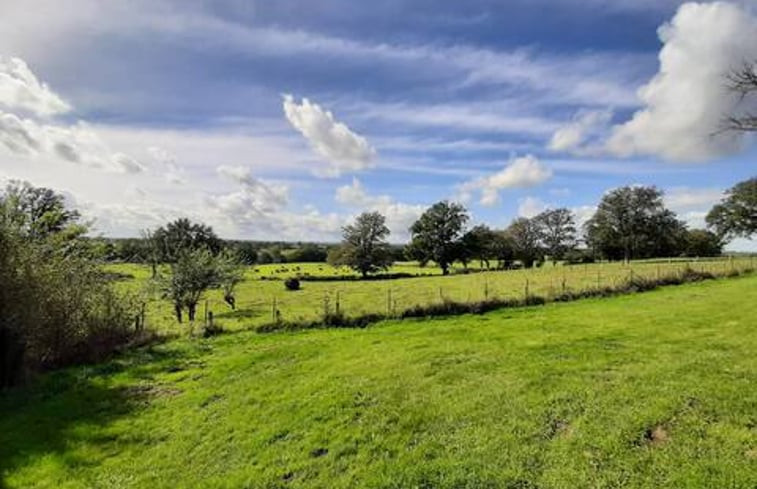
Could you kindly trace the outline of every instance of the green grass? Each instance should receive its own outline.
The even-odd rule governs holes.
[[[751,258],[732,260],[720,260],[655,262],[613,263],[571,266],[547,266],[531,270],[493,271],[463,275],[419,277],[393,280],[373,281],[302,282],[302,289],[298,291],[286,291],[283,282],[278,280],[261,280],[261,274],[269,277],[277,273],[282,276],[296,272],[295,268],[323,275],[345,275],[344,271],[324,264],[261,265],[247,269],[246,280],[237,287],[237,308],[234,312],[223,302],[221,291],[211,291],[206,296],[208,307],[214,314],[218,324],[230,331],[255,328],[272,322],[274,305],[279,312],[281,320],[291,323],[311,322],[323,319],[326,300],[332,313],[338,301],[341,312],[348,317],[356,317],[368,314],[397,314],[418,305],[423,306],[448,300],[460,302],[480,301],[484,299],[512,299],[523,298],[527,287],[530,295],[553,296],[564,290],[577,291],[603,286],[612,286],[628,280],[630,276],[653,278],[662,275],[680,273],[687,265],[699,270],[721,273],[732,268],[742,269],[751,265]],[[163,300],[157,300],[153,294],[149,298],[147,326],[163,333],[174,333],[186,331],[188,326],[175,323],[172,305]],[[150,272],[147,266],[126,264],[108,266],[112,270],[133,275],[135,279],[118,283],[122,287],[140,291],[149,282]],[[426,274],[438,269],[432,267],[422,268],[412,263],[402,263],[392,270]],[[199,312],[201,317],[206,303],[202,301]]]
[[[246,332],[202,340],[181,339],[130,354],[104,365],[71,369],[45,376],[31,387],[0,396],[0,469],[6,488],[194,488],[198,487],[385,488],[683,488],[754,488],[757,484],[757,276],[663,288],[653,292],[436,320],[387,322],[362,330],[320,330],[264,335]]]

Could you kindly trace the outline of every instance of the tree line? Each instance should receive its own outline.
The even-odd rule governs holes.
[[[691,229],[664,205],[663,192],[655,186],[626,186],[611,190],[603,196],[593,216],[579,230],[575,214],[567,208],[549,209],[532,218],[518,217],[506,229],[496,230],[482,224],[467,228],[471,216],[462,204],[443,200],[429,207],[409,229],[411,238],[404,255],[425,265],[434,262],[446,276],[456,261],[466,266],[472,261],[479,261],[482,267],[489,268],[492,261],[500,268],[510,268],[516,264],[528,268],[541,264],[546,260],[574,263],[598,260],[627,260],[661,257],[708,257],[721,255],[725,243],[737,237],[750,237],[757,233],[757,177],[738,184],[727,191],[724,198],[707,214],[706,221],[709,229]],[[343,228],[343,243],[330,254],[329,261],[334,264],[349,266],[364,276],[387,269],[393,261],[387,250],[389,231],[384,216],[377,212],[366,212],[357,217],[354,223]]]

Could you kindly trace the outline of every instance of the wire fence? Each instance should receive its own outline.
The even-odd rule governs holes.
[[[676,259],[641,261],[626,263],[601,263],[569,266],[549,265],[532,269],[494,271],[446,276],[422,277],[380,281],[303,282],[301,291],[285,291],[282,282],[247,280],[237,292],[237,311],[227,311],[219,297],[209,296],[210,308],[219,311],[215,317],[228,329],[246,328],[281,322],[294,323],[314,322],[334,314],[354,318],[372,315],[396,317],[411,309],[452,302],[464,304],[491,301],[519,300],[537,296],[548,301],[558,296],[606,288],[618,288],[636,279],[658,280],[682,274],[688,270],[718,276],[741,273],[754,268],[754,257],[689,260]]]

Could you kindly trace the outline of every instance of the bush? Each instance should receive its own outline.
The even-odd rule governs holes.
[[[575,249],[567,252],[564,258],[564,263],[568,265],[587,264],[594,263],[595,259],[593,255],[587,250],[579,250]]]
[[[0,317],[0,388],[11,386],[23,380],[27,373],[71,364],[98,361],[125,345],[132,343],[142,335],[142,309],[134,298],[117,293],[113,286],[114,275],[103,272],[95,258],[92,241],[82,237],[87,227],[77,224],[78,214],[65,210],[62,197],[44,189],[11,185],[0,196]],[[42,209],[53,208],[39,216],[29,213],[29,209]]]
[[[295,291],[300,290],[300,281],[299,279],[295,277],[290,277],[292,278],[288,278],[284,281],[285,289],[291,291]]]

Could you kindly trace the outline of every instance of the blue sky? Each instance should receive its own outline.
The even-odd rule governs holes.
[[[428,204],[447,198],[465,201],[476,221],[502,228],[519,215],[529,216],[547,207],[567,206],[585,220],[606,190],[625,184],[656,184],[667,192],[668,204],[693,226],[701,226],[704,214],[730,185],[755,175],[755,149],[749,136],[716,133],[724,113],[749,109],[752,100],[739,102],[722,87],[722,74],[746,59],[757,59],[757,18],[749,2],[689,3],[663,0],[355,1],[204,1],[40,2],[7,1],[0,8],[0,178],[26,180],[60,190],[94,222],[98,233],[125,237],[183,215],[212,224],[225,238],[335,240],[342,225],[362,210],[375,209],[386,214],[396,242],[405,240],[407,227]],[[754,243],[739,241],[732,247],[755,250]]]

